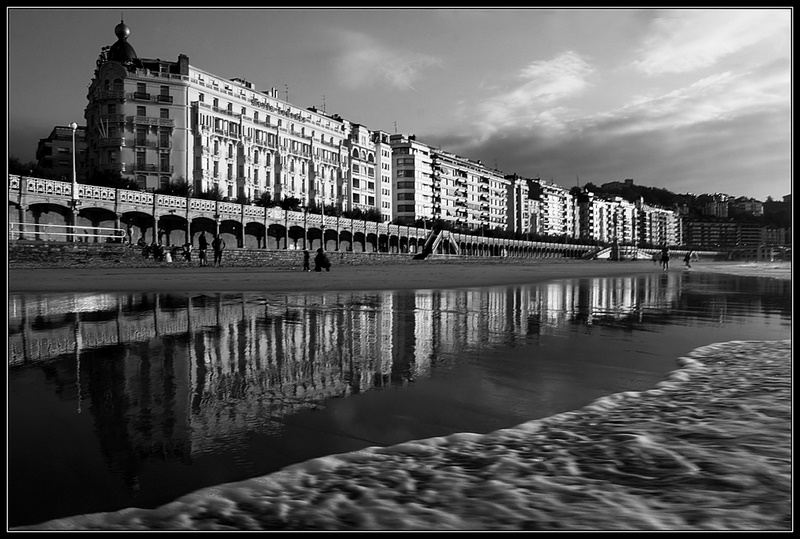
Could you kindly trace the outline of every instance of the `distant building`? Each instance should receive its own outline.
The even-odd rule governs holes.
[[[729,213],[737,213],[742,215],[757,216],[762,216],[764,212],[764,207],[763,203],[753,198],[743,197],[739,197],[729,201],[728,209]]]
[[[646,204],[641,198],[636,205],[638,214],[637,219],[639,246],[651,246],[676,245],[680,243],[681,229],[679,216],[672,210]]]
[[[720,218],[728,218],[729,201],[730,197],[728,195],[720,194],[713,194],[711,200],[705,203],[702,208],[702,214],[708,216]]]
[[[389,139],[393,158],[394,188],[394,220],[399,224],[413,224],[418,220],[430,220],[440,215],[440,208],[434,209],[434,195],[432,179],[432,166],[431,147],[417,141],[414,135],[405,136],[401,134],[392,134]]]
[[[72,181],[73,161],[73,132],[70,126],[55,126],[48,137],[39,140],[36,153],[37,164],[43,168],[52,170],[57,176],[65,181]],[[75,132],[75,138],[77,150],[75,154],[75,166],[78,178],[83,180],[84,158],[87,146],[86,139],[86,128],[79,125]]]
[[[569,190],[546,180],[537,179],[530,182],[530,197],[539,201],[535,232],[542,235],[557,236],[567,238],[576,238],[579,234],[578,203]]]
[[[578,221],[581,238],[607,243],[617,243],[621,245],[638,245],[637,214],[636,205],[620,197],[606,197],[598,196],[591,192],[585,191],[577,197],[579,217]]]

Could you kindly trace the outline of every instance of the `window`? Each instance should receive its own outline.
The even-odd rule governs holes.
[[[117,105],[115,104],[109,104],[108,107],[108,114],[111,115],[116,114],[117,112]]]
[[[357,203],[356,204],[360,203],[360,198],[359,194],[355,193],[353,195],[353,203]]]
[[[375,204],[375,200],[374,196],[368,196],[367,199],[367,204],[371,206],[374,206]]]
[[[170,167],[170,153],[160,153],[160,172],[171,172]]]
[[[146,153],[143,151],[137,151],[136,154],[136,162],[137,168],[142,169],[145,167],[146,163]]]
[[[202,93],[200,93],[198,98],[200,102],[204,102],[204,94]]]
[[[165,108],[161,108],[160,111],[160,118],[164,119],[168,119],[169,117],[169,109]]]
[[[219,104],[219,102],[218,98],[214,98],[212,103],[213,105],[213,107],[218,108]]]
[[[360,188],[360,184],[359,179],[355,178],[352,179],[352,184],[353,188]]]
[[[136,111],[137,116],[145,116],[147,115],[145,106],[137,106]]]
[[[137,83],[137,93],[145,93],[147,92],[146,85],[145,83]]]
[[[367,189],[374,192],[375,186],[374,182],[369,181],[371,182],[367,182]]]
[[[162,85],[161,87],[160,85],[160,95],[163,96],[168,96],[170,95],[169,90],[169,86]]]

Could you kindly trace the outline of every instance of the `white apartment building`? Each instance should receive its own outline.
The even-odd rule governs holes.
[[[602,198],[590,192],[584,192],[578,197],[580,238],[588,239],[608,243],[616,242],[622,245],[638,245],[637,222],[637,206],[619,197]]]
[[[517,174],[506,175],[508,193],[506,213],[508,217],[507,231],[512,233],[527,234],[537,234],[541,209],[540,200],[532,197],[538,190],[538,186],[531,185],[535,180],[522,177]]]
[[[177,61],[139,59],[127,40],[130,31],[122,22],[114,29],[119,41],[102,51],[87,95],[89,102],[85,111],[87,138],[87,167],[91,170],[114,170],[134,179],[143,189],[165,188],[171,181],[184,177],[197,193],[218,187],[224,197],[253,199],[266,192],[274,199],[296,197],[305,205],[336,205],[344,210],[351,209],[349,158],[345,123],[314,110],[302,109],[278,98],[276,90],[258,91],[246,80],[239,78],[229,80],[191,66],[187,56],[180,54]]]
[[[646,204],[641,199],[637,202],[638,222],[638,237],[639,245],[649,244],[654,246],[669,245],[675,245],[680,243],[680,236],[681,224],[678,216],[674,211]]]
[[[332,117],[343,122],[348,136],[344,142],[350,157],[349,183],[343,182],[344,196],[342,210],[360,209],[366,211],[375,209],[379,211],[383,221],[391,221],[393,213],[392,186],[392,152],[387,133],[380,131],[372,131],[362,125],[343,120],[338,115]]]
[[[509,181],[498,171],[488,169],[479,161],[474,161],[443,150],[431,148],[433,174],[432,175],[434,194],[434,212],[438,218],[469,230],[496,229],[507,230],[507,202]]]
[[[399,224],[412,224],[419,219],[428,220],[438,217],[438,213],[434,213],[434,193],[433,189],[431,147],[417,141],[415,135],[405,136],[401,134],[394,134],[389,137],[392,153],[392,170],[394,174],[394,207],[393,220]]]
[[[538,234],[571,238],[579,237],[577,199],[566,189],[547,180],[535,179],[531,181],[530,196],[539,201],[539,213],[536,219],[536,228],[533,232]]]

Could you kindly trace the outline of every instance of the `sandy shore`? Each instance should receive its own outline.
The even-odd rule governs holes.
[[[249,291],[312,292],[324,291],[453,288],[500,285],[529,284],[570,277],[605,277],[657,273],[662,271],[648,261],[629,261],[623,262],[560,260],[456,262],[431,260],[397,266],[357,266],[335,267],[329,272],[315,273],[289,269],[205,267],[82,269],[8,269],[8,292],[112,292],[119,291],[184,292],[244,292]],[[720,272],[739,275],[751,275],[784,279],[791,279],[791,263],[699,262],[688,270],[677,263],[669,271]]]

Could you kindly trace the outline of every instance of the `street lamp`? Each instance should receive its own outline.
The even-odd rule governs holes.
[[[69,126],[72,130],[72,198],[73,202],[77,201],[79,197],[78,190],[78,186],[76,170],[76,131],[79,124],[72,122]]]

